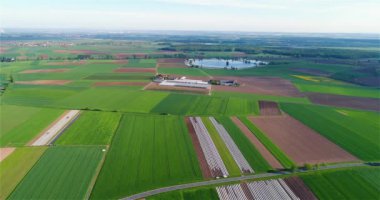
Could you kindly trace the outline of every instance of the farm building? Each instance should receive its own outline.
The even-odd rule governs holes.
[[[158,85],[165,86],[171,86],[188,87],[199,88],[210,89],[211,85],[210,87],[209,83],[201,80],[198,80],[186,79],[186,77],[181,77],[180,79],[168,80],[164,80]]]

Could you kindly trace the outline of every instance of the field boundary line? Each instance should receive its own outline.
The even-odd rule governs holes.
[[[105,161],[105,159],[107,155],[109,150],[109,146],[108,145],[105,147],[106,151],[105,153],[102,157],[102,159],[99,163],[95,172],[94,176],[93,176],[88,188],[84,199],[88,200],[92,192],[95,185],[97,179],[99,175]]]

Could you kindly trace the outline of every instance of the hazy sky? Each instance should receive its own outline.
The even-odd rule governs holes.
[[[61,28],[115,30],[182,30],[233,31],[278,32],[327,32],[380,33],[380,0],[374,0],[135,0],[4,0],[0,0],[0,28]]]

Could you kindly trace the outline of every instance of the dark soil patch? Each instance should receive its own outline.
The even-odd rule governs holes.
[[[376,98],[371,98],[357,97],[338,95],[331,94],[311,93],[307,93],[307,97],[309,98],[311,102],[318,104],[331,106],[344,107],[358,109],[367,110],[380,111],[380,99]]]
[[[358,161],[358,159],[316,132],[295,119],[287,115],[281,115],[279,116],[248,117],[250,120],[269,136],[270,139],[278,146],[293,160],[299,165],[302,165],[306,163],[312,164],[321,163],[326,163],[347,162]]]
[[[277,103],[276,102],[264,101],[259,101],[260,115],[280,115],[281,113],[280,109],[279,108]]]

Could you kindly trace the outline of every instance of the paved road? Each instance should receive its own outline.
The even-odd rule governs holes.
[[[173,191],[178,190],[191,188],[203,186],[213,185],[217,184],[233,182],[247,180],[260,178],[273,177],[281,175],[294,174],[298,174],[307,172],[308,171],[301,170],[300,171],[294,172],[290,172],[286,171],[282,172],[268,173],[252,175],[237,177],[225,178],[213,180],[184,184],[171,186],[152,190],[133,195],[128,197],[122,198],[122,200],[132,200],[144,198],[150,196],[156,195],[161,193]],[[342,163],[344,164],[340,164],[325,166],[320,167],[318,170],[311,170],[314,171],[320,171],[332,169],[349,168],[354,167],[358,167],[369,166],[369,165],[362,163]]]

